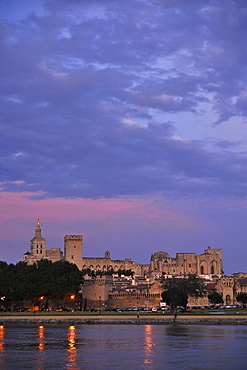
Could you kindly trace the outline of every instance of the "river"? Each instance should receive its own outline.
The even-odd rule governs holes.
[[[144,369],[156,370],[161,369],[197,370],[204,369],[230,370],[234,369],[247,370],[247,326],[195,325],[111,325],[107,324],[95,325],[76,325],[56,324],[38,325],[33,324],[21,325],[7,325],[0,325],[0,370],[26,369],[47,370],[69,369],[73,370],[86,369],[96,370],[109,369],[127,370]]]

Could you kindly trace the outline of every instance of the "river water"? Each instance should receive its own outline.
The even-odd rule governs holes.
[[[0,370],[28,369],[47,370],[69,369],[73,370],[86,369],[114,369],[123,370],[148,369],[152,370],[161,369],[198,370],[202,369],[247,370],[247,326],[161,325],[84,325],[70,326],[65,324],[53,325],[49,324],[42,326],[37,325],[15,326],[6,324],[6,326],[0,326]]]

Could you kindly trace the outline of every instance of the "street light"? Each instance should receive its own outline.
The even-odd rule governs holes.
[[[149,308],[149,278],[146,279],[148,284],[147,287],[147,305]]]
[[[42,305],[44,298],[44,296],[42,296],[38,299],[41,301],[40,304],[40,311],[42,311],[43,307],[42,306],[44,305]]]
[[[71,294],[70,296],[70,300],[73,301],[75,301],[73,300],[77,297],[76,296],[75,294]],[[73,309],[72,307],[72,312],[74,312],[75,308],[74,310],[74,305],[72,305]]]

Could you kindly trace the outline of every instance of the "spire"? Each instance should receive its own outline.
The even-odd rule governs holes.
[[[35,236],[36,237],[41,237],[41,232],[40,223],[40,219],[38,219],[36,223]]]

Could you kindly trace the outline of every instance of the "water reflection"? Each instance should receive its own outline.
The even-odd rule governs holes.
[[[39,326],[38,329],[38,340],[39,338],[38,349],[41,351],[45,350],[44,349],[45,344],[44,337],[44,326]]]
[[[5,329],[3,325],[0,325],[0,363],[1,365],[4,364],[4,339]]]
[[[154,340],[152,330],[153,329],[152,325],[145,325],[144,328],[144,356],[144,364],[153,364],[154,355],[153,352]]]
[[[38,329],[38,343],[37,347],[38,351],[37,366],[37,370],[43,370],[44,368],[44,363],[45,357],[44,353],[45,345],[45,341],[44,326],[39,326]]]
[[[67,360],[68,360],[67,364],[67,368],[70,369],[76,369],[77,363],[77,357],[76,338],[76,327],[74,326],[70,326],[68,329],[67,339],[68,343],[68,350],[67,348],[68,355]]]

